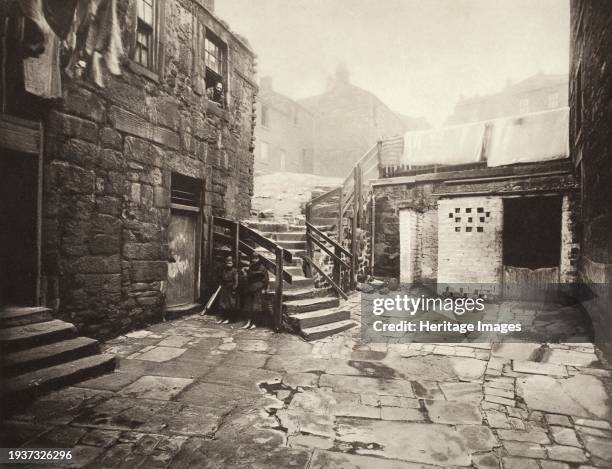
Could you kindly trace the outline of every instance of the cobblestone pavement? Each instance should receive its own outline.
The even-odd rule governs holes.
[[[147,469],[162,467],[233,468],[322,468],[327,467],[401,469],[458,467],[524,469],[612,468],[612,429],[609,398],[612,385],[612,374],[599,363],[592,344],[415,344],[365,345],[359,342],[359,328],[310,344],[295,336],[259,329],[247,331],[216,324],[214,318],[193,316],[160,324],[106,342],[104,350],[121,356],[117,372],[45,396],[3,425],[14,446],[74,448],[74,465],[79,467]],[[511,315],[526,311],[526,305],[508,303],[498,306]],[[358,317],[359,295],[351,296],[350,305]]]

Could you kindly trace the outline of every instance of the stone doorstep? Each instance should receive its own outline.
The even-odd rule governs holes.
[[[189,304],[174,306],[167,307],[164,311],[164,315],[166,319],[174,319],[201,311],[204,307],[204,305],[200,303],[189,303]]]
[[[0,329],[0,349],[5,353],[14,352],[37,346],[75,337],[77,333],[76,327],[72,324],[56,319],[52,320],[23,326],[18,326],[4,329]]]
[[[25,373],[35,370],[60,364],[67,361],[98,353],[99,351],[99,344],[97,340],[84,337],[78,337],[45,345],[12,353],[5,356],[0,370],[8,376]]]
[[[23,374],[7,381],[3,390],[2,401],[6,403],[18,402],[22,403],[33,398],[42,393],[113,371],[116,364],[116,359],[114,355],[100,354],[81,358],[76,360]]]
[[[53,319],[51,309],[43,307],[21,307],[17,308],[7,308],[0,311],[0,328],[7,328],[32,324],[48,321]]]

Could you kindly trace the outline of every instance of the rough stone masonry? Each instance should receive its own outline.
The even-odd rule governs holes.
[[[97,337],[108,337],[160,318],[164,307],[167,272],[172,174],[194,177],[201,189],[201,208],[205,225],[211,214],[237,218],[249,215],[253,181],[253,147],[254,105],[257,89],[255,83],[255,56],[245,40],[234,34],[198,0],[170,0],[159,4],[159,62],[157,70],[144,70],[126,56],[121,77],[106,77],[107,87],[101,90],[85,80],[64,78],[63,99],[41,108],[45,127],[43,218],[43,291],[45,303],[56,308],[59,317],[71,321],[85,334]],[[224,68],[227,106],[223,109],[207,99],[204,81],[204,37],[211,33],[224,47]],[[118,6],[124,45],[130,50],[135,29],[134,0],[118,0]],[[206,243],[204,225],[202,243]]]

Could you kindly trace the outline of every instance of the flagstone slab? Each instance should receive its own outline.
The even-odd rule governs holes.
[[[184,348],[158,346],[149,350],[144,353],[140,354],[135,357],[139,360],[143,360],[157,362],[163,362],[171,360],[181,356],[187,349]]]
[[[440,383],[440,387],[447,400],[452,401],[458,401],[479,402],[484,398],[482,387],[482,385],[478,383],[466,382],[455,382],[451,383]]]
[[[526,378],[517,379],[517,392],[524,400],[530,410],[538,410],[551,413],[589,418],[598,417],[603,419],[607,416],[609,411],[607,394],[604,385],[598,378],[588,375],[577,375],[568,379],[557,379],[547,376],[534,375]]]
[[[179,378],[156,376],[143,376],[131,384],[121,390],[119,394],[123,396],[147,399],[169,400],[180,393],[184,388],[193,383],[192,379]]]
[[[426,406],[430,420],[435,423],[456,424],[482,424],[482,416],[479,409],[479,406],[473,403],[465,402],[443,401],[435,400],[437,401],[426,401]]]
[[[546,363],[575,366],[588,366],[592,363],[598,361],[597,356],[591,352],[580,352],[571,350],[557,349],[547,351],[544,355],[543,362]]]
[[[402,380],[388,380],[363,377],[336,375],[322,375],[319,384],[322,387],[331,387],[335,392],[358,393],[365,393],[383,395],[390,395],[408,397],[415,397],[412,387],[410,382]]]
[[[326,469],[330,468],[347,469],[429,469],[428,467],[421,464],[375,457],[327,451],[323,450],[316,450],[309,465],[309,469]]]

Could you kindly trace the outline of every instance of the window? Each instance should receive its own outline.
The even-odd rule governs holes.
[[[206,74],[205,78],[208,97],[211,100],[216,102],[223,107],[226,94],[226,83],[224,79],[225,72],[226,48],[225,44],[217,37],[208,30],[205,38],[204,59],[206,70]]]
[[[262,162],[267,162],[269,158],[269,147],[268,143],[264,142],[261,142],[260,153],[260,157]]]
[[[137,19],[136,26],[136,37],[133,60],[147,69],[154,70],[156,66],[155,54],[156,46],[156,0],[137,0],[136,5],[136,15]]]
[[[529,113],[529,100],[526,98],[522,98],[519,102],[519,114],[525,114]]]
[[[266,105],[262,105],[261,112],[261,122],[262,126],[267,127],[269,127],[269,110],[267,106]]]
[[[550,109],[554,109],[558,107],[559,107],[559,93],[557,92],[553,92],[555,93],[550,93],[548,96],[548,108]]]

